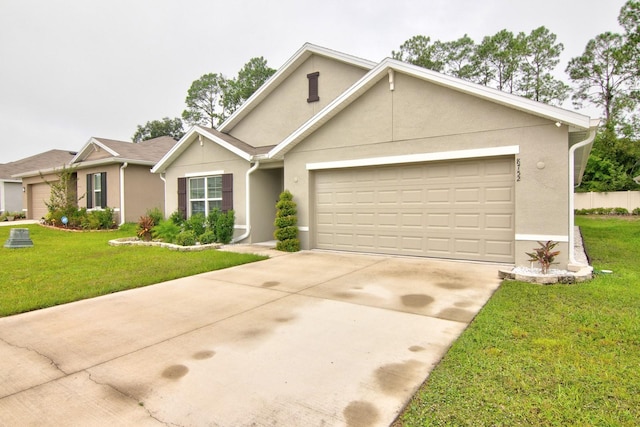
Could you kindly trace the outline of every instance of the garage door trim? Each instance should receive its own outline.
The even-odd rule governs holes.
[[[346,160],[325,162],[307,163],[306,170],[340,169],[353,167],[376,166],[393,165],[411,163],[422,163],[432,161],[467,159],[512,155],[519,154],[519,145],[505,146],[476,149],[448,151],[440,152],[380,157]]]

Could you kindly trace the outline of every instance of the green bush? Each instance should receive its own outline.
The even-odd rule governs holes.
[[[208,230],[198,237],[198,240],[202,245],[214,243],[216,241],[216,237],[214,232],[212,230],[208,229]]]
[[[152,229],[152,236],[157,239],[161,240],[167,243],[174,243],[178,235],[181,231],[181,227],[170,220],[162,220],[159,224],[155,225]]]
[[[186,231],[181,231],[176,237],[175,243],[182,246],[192,246],[196,244],[196,235],[193,230],[184,230]]]
[[[234,211],[232,209],[226,213],[221,213],[218,218],[215,225],[215,232],[217,241],[224,244],[228,244],[232,240],[234,231],[235,215]]]
[[[184,220],[183,214],[178,210],[176,210],[170,215],[169,220],[173,222],[175,224],[180,226],[183,224]]]
[[[298,239],[297,215],[297,205],[293,200],[293,196],[287,189],[280,194],[279,199],[276,205],[277,212],[274,222],[275,227],[274,236],[278,241],[276,245],[276,249],[289,252],[294,252],[300,250],[300,243]]]
[[[195,236],[199,236],[205,232],[206,228],[206,219],[204,214],[199,213],[193,215],[189,218],[183,223],[184,230],[189,231],[194,231]]]
[[[640,215],[640,207],[639,207],[632,209],[632,215]]]
[[[577,215],[629,215],[629,211],[625,208],[621,207],[609,208],[598,207],[600,208],[582,209],[577,209],[573,212]]]
[[[164,218],[163,212],[158,208],[156,206],[155,208],[147,210],[146,212],[146,216],[150,217],[153,221],[153,225],[158,225]]]
[[[286,226],[288,227],[279,228],[275,230],[274,235],[275,238],[280,241],[283,241],[291,239],[296,239],[298,234],[298,226]]]
[[[292,226],[296,226],[297,222],[297,216],[295,215],[288,215],[290,216],[276,217],[274,224],[275,228],[280,228]]]
[[[300,242],[297,238],[295,239],[290,239],[282,241],[278,241],[276,244],[276,249],[281,251],[292,252],[296,252],[300,250]]]

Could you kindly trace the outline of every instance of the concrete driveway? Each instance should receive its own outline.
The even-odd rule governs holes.
[[[274,426],[362,426],[389,425],[446,351],[499,285],[497,266],[421,259],[305,251],[251,264],[167,282],[161,284],[0,319],[0,425],[81,425]]]

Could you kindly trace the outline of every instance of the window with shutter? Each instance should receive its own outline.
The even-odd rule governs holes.
[[[309,103],[319,101],[318,80],[319,76],[319,72],[315,72],[307,75],[309,87],[308,97],[307,102]]]
[[[178,178],[178,208],[185,216],[190,216],[200,213],[206,216],[212,211],[216,209],[226,212],[233,209],[233,179],[232,174],[223,174],[221,175],[185,178]]]
[[[178,179],[178,210],[182,215],[183,219],[187,219],[187,179],[183,177]]]
[[[87,182],[86,196],[87,202],[87,209],[100,208],[107,208],[107,176],[106,172],[100,172],[102,173],[87,174],[86,182]]]

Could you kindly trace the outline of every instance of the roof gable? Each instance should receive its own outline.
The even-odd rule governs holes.
[[[164,156],[177,143],[174,139],[168,136],[162,136],[137,143],[93,137],[88,141],[73,159],[71,165],[77,165],[91,162],[92,164],[110,162],[117,162],[122,163],[126,162],[152,166]],[[97,158],[92,158],[92,154],[97,150],[104,150],[104,155]]]
[[[202,141],[201,137],[210,140],[228,150],[245,160],[250,161],[256,155],[266,154],[274,146],[258,147],[254,147],[229,135],[222,133],[217,130],[196,125],[191,128],[157,163],[151,171],[155,173],[162,173],[193,143],[197,140]]]
[[[375,66],[375,62],[370,61],[350,55],[308,43],[306,43],[282,66],[247,100],[228,118],[217,129],[222,132],[228,132],[245,117],[283,82],[302,64],[313,55],[325,57],[361,68],[365,70],[369,70]]]
[[[280,158],[293,147],[361,96],[382,79],[388,79],[390,90],[393,90],[395,73],[401,73],[439,85],[533,115],[541,117],[567,125],[574,130],[584,130],[594,126],[589,117],[572,111],[552,106],[447,75],[393,59],[387,58],[380,63],[355,84],[281,142],[269,152],[269,158]]]

